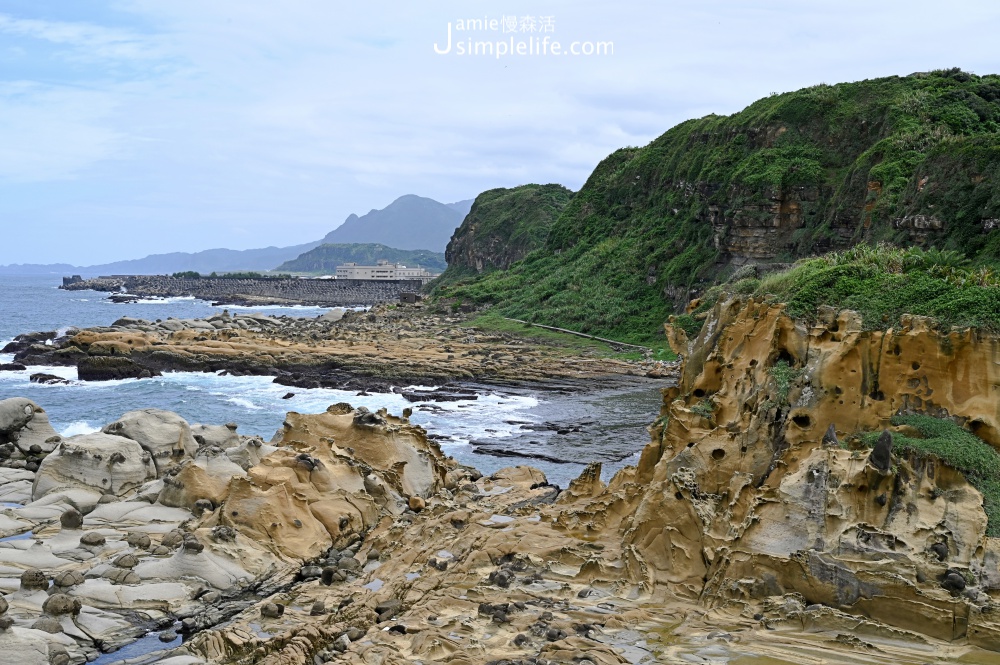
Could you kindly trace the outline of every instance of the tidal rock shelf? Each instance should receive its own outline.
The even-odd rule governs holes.
[[[403,292],[419,292],[423,285],[420,280],[346,280],[279,278],[178,278],[162,275],[136,275],[97,278],[79,281],[65,281],[61,288],[68,290],[91,290],[112,293],[119,299],[138,298],[193,297],[226,305],[262,306],[267,305],[304,305],[326,307],[351,307],[398,301]]]
[[[311,319],[224,312],[206,319],[169,319],[156,322],[123,317],[108,327],[85,329],[20,335],[3,349],[23,365],[77,365],[82,380],[140,378],[166,371],[226,371],[234,374],[276,376],[279,383],[297,387],[387,391],[395,386],[480,382],[498,386],[527,386],[574,389],[618,385],[625,376],[674,377],[673,365],[653,360],[628,361],[506,333],[485,331],[471,326],[467,316],[437,314],[419,305],[380,306],[367,312],[333,311]]]

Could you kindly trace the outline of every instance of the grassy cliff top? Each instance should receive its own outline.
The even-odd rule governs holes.
[[[788,269],[757,278],[752,268],[735,274],[730,282],[709,289],[692,315],[674,316],[674,323],[695,334],[702,326],[698,314],[707,311],[724,293],[743,294],[785,303],[790,316],[810,320],[815,317],[820,306],[827,305],[839,310],[850,309],[860,312],[865,329],[884,329],[897,326],[903,314],[934,317],[942,327],[975,327],[1000,334],[1000,266],[976,265],[957,251],[914,248],[905,249],[886,244],[871,245],[863,244],[846,250],[799,261]]]
[[[881,240],[958,251],[982,265],[1000,256],[1000,76],[978,76],[954,69],[834,85],[821,85],[761,99],[733,116],[710,116],[681,123],[643,148],[622,148],[603,160],[547,231],[545,244],[505,270],[463,278],[441,289],[441,294],[456,301],[493,304],[505,315],[639,343],[658,338],[662,322],[695,295],[730,276],[737,265],[748,261],[789,263],[805,257]],[[773,232],[763,247],[743,249],[738,241],[747,229]],[[915,300],[933,294],[913,291]]]

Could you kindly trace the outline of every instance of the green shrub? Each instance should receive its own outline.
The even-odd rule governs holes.
[[[916,429],[923,438],[915,438],[893,433],[893,451],[899,455],[933,456],[962,473],[971,485],[983,495],[983,506],[988,518],[987,536],[1000,537],[1000,454],[991,446],[950,420],[935,418],[927,415],[914,414],[893,416],[891,423],[895,425],[907,425]],[[862,442],[872,447],[881,433],[875,432],[862,435]]]

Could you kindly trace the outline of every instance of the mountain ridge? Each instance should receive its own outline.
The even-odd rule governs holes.
[[[215,248],[191,252],[175,252],[149,255],[139,258],[82,266],[65,263],[41,264],[12,264],[0,266],[0,275],[30,274],[35,275],[78,274],[88,276],[111,274],[158,274],[189,271],[207,273],[214,272],[268,271],[324,244],[325,239],[284,247],[271,246],[245,250]],[[343,225],[353,220],[361,220],[395,205],[392,216],[395,222],[412,222],[414,218],[408,215],[407,203],[414,199],[420,200],[419,207],[435,209],[439,213],[432,220],[431,238],[441,236],[441,221],[456,219],[448,235],[459,225],[473,203],[472,199],[445,204],[418,195],[403,195],[381,210],[374,209],[361,218],[352,213],[345,221],[325,236],[335,235]],[[355,244],[372,244],[374,240],[364,240],[366,231],[371,235],[371,229],[356,229],[355,236],[362,239]],[[397,247],[387,243],[381,243],[392,249],[428,249]],[[447,242],[446,238],[437,253],[443,253]],[[417,231],[416,236],[424,237],[423,231]],[[377,230],[377,235],[385,233]],[[421,223],[418,218],[416,227]]]

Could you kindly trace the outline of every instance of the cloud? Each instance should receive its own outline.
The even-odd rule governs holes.
[[[996,65],[992,44],[1000,6],[959,0],[955,11],[943,12],[937,3],[915,0],[905,6],[845,0],[835,5],[782,0],[750,4],[733,0],[686,3],[643,0],[616,4],[593,0],[552,0],[543,7],[531,0],[350,3],[310,0],[247,2],[243,0],[97,0],[72,14],[55,9],[43,17],[25,12],[0,14],[0,30],[12,55],[0,69],[0,217],[16,225],[44,224],[55,231],[86,227],[85,237],[60,245],[0,246],[0,264],[23,260],[96,262],[165,251],[294,244],[319,238],[350,214],[383,206],[403,193],[416,193],[445,201],[469,198],[488,188],[532,182],[559,182],[578,189],[601,159],[621,146],[643,145],[687,117],[734,112],[772,91],[955,65],[985,73]],[[437,56],[432,49],[455,19],[553,14],[559,40],[613,40],[613,57],[474,57]]]

